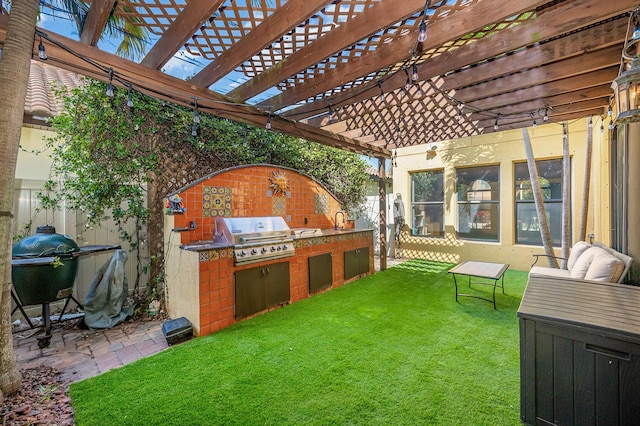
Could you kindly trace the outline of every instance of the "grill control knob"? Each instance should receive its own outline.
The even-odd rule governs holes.
[[[288,247],[286,244],[282,246],[282,249],[286,251],[288,248]]]
[[[262,254],[263,252],[263,254],[267,252],[267,248],[266,247],[262,247],[261,252]]]
[[[280,247],[279,245],[277,248],[277,251],[281,251],[282,249],[281,245]]]
[[[277,249],[273,246],[270,248],[271,252],[275,252],[276,250]]]
[[[238,251],[238,256],[242,257],[246,256],[247,253],[243,250],[242,249],[239,253]]]
[[[253,255],[257,254],[257,250],[256,249],[252,249],[250,253]]]

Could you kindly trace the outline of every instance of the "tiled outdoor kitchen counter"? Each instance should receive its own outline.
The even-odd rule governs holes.
[[[238,321],[288,303],[294,303],[313,294],[337,287],[374,271],[373,246],[373,229],[351,229],[353,221],[343,215],[338,201],[325,187],[315,180],[295,170],[269,165],[252,165],[235,167],[217,172],[171,194],[180,197],[182,211],[169,211],[165,216],[165,292],[167,312],[171,318],[186,317],[193,325],[195,335],[203,336],[222,329]],[[216,218],[276,217],[280,216],[292,232],[295,252],[292,256],[243,264],[234,261],[234,248],[230,242],[215,242]],[[289,283],[284,300],[278,299],[276,304],[258,312],[236,309],[236,282],[253,273],[252,268],[256,268],[264,276],[270,276],[270,283],[279,286],[288,279]],[[310,286],[310,262],[315,276],[330,273],[322,287]],[[246,287],[243,283],[239,302],[247,299]]]

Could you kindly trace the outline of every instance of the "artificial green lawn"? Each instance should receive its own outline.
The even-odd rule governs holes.
[[[497,311],[489,302],[464,297],[455,302],[453,279],[447,272],[451,264],[411,260],[344,286],[237,324],[214,334],[177,345],[156,355],[70,386],[77,425],[463,425],[519,425],[519,338],[516,312],[527,278],[526,272],[507,271],[505,278],[506,296],[497,290]],[[474,286],[474,291],[490,296],[491,286]]]

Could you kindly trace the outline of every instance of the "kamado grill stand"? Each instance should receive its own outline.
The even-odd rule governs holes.
[[[38,347],[44,348],[49,346],[51,335],[50,303],[62,299],[66,299],[65,303],[58,320],[61,320],[71,299],[79,306],[84,307],[72,296],[78,265],[78,257],[99,252],[119,249],[120,245],[95,245],[79,248],[75,241],[68,236],[55,233],[55,227],[46,225],[37,228],[36,234],[25,238],[15,244],[12,251],[12,280],[13,286],[12,297],[16,305],[12,312],[12,316],[18,308],[25,318],[31,329],[35,328],[25,311],[24,306],[42,304],[42,314],[45,325],[45,335],[38,337]]]

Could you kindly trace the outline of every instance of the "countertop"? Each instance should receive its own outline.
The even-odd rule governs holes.
[[[340,235],[361,232],[371,232],[372,228],[346,229],[333,229],[297,228],[291,229],[293,240],[298,240],[318,237]],[[199,251],[232,247],[233,244],[225,242],[215,242],[211,240],[203,240],[201,241],[196,241],[180,246],[181,249],[192,251]]]

